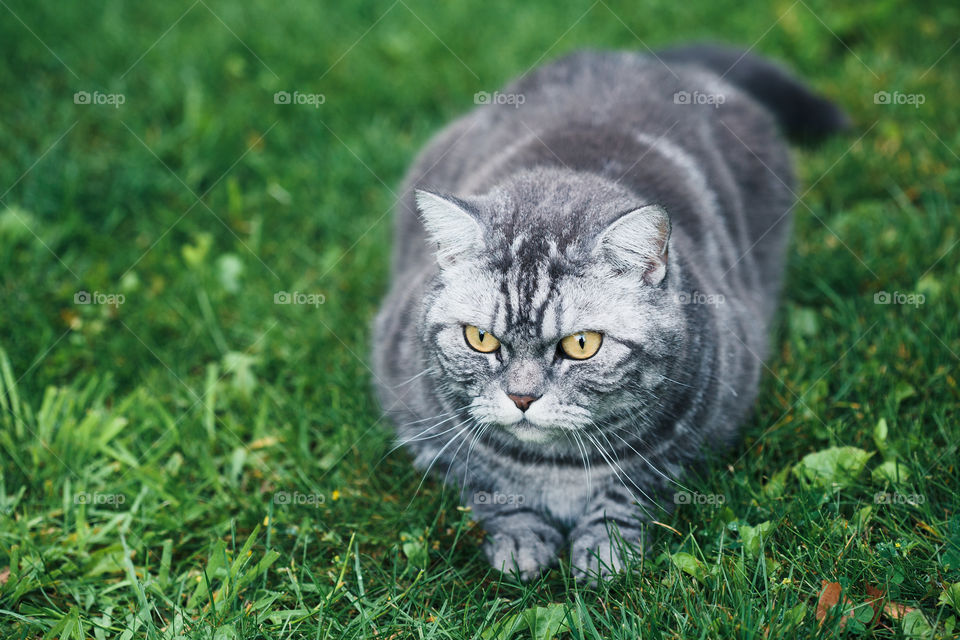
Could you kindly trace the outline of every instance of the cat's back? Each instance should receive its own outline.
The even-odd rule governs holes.
[[[604,164],[621,157],[625,160],[633,155],[632,134],[663,136],[682,141],[694,151],[703,143],[700,133],[717,118],[716,107],[721,105],[727,118],[741,111],[760,134],[774,134],[774,121],[732,85],[710,71],[685,63],[668,64],[653,56],[629,52],[589,51],[577,52],[531,70],[495,93],[481,93],[483,103],[440,135],[415,168],[429,168],[429,183],[458,193],[480,191],[502,177],[499,165],[511,163],[513,157],[531,149],[543,159],[529,158],[526,163],[595,163],[594,169],[601,172]],[[575,138],[576,149],[566,150],[566,136]],[[443,162],[433,165],[442,153]]]
[[[748,191],[767,201],[791,181],[787,151],[779,138],[773,117],[758,104],[712,70],[683,61],[669,63],[655,56],[628,52],[586,50],[577,52],[528,71],[498,92],[482,94],[484,103],[448,126],[431,141],[410,169],[398,209],[394,273],[418,264],[430,264],[421,252],[424,231],[417,218],[412,190],[422,188],[452,194],[483,193],[520,171],[534,167],[560,167],[603,175],[635,190],[646,199],[669,205],[675,223],[688,227],[694,235],[702,224],[687,192],[694,183],[719,198],[725,210],[744,207],[741,192]],[[758,185],[746,185],[731,165],[772,172]],[[752,243],[751,233],[744,240]]]

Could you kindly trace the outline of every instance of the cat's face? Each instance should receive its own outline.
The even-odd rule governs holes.
[[[419,203],[425,223],[437,245],[441,268],[433,289],[425,302],[423,341],[441,392],[453,408],[468,407],[469,415],[478,423],[498,426],[524,441],[544,442],[592,425],[602,426],[609,418],[656,402],[656,390],[662,383],[668,361],[679,347],[683,318],[665,280],[669,224],[662,209],[654,207],[629,208],[612,222],[591,229],[590,219],[607,221],[611,216],[583,215],[553,230],[543,227],[547,220],[528,210],[521,218],[511,213],[512,225],[503,218],[517,202],[501,193],[469,203],[421,193]],[[554,209],[554,224],[563,219],[556,202],[539,203]],[[572,202],[569,207],[603,206],[596,203]],[[625,205],[604,192],[609,206]]]

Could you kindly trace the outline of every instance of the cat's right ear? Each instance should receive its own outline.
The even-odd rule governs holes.
[[[671,231],[671,225],[669,215],[661,206],[653,204],[629,211],[614,221],[601,234],[596,245],[595,252],[607,259],[618,272],[631,272],[639,274],[645,283],[655,286],[662,282],[666,274],[668,258],[668,244]]]
[[[478,254],[483,248],[483,230],[475,217],[467,211],[466,205],[457,199],[422,190],[415,190],[415,197],[418,211],[429,237],[429,241],[436,246],[437,261],[441,268],[449,266]]]

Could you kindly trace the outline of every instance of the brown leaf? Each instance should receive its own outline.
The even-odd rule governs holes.
[[[9,578],[11,572],[9,567],[5,567],[2,569],[0,569],[0,586],[6,584]]]
[[[869,584],[865,584],[866,591],[870,598],[867,603],[874,610],[874,615],[869,625],[869,629],[876,625],[883,611],[883,603],[886,595],[884,591]]]
[[[822,580],[822,590],[819,597],[815,617],[821,625],[829,614],[830,610],[839,603],[841,591],[841,585],[836,582],[829,582]],[[841,617],[840,623],[840,627],[843,628],[848,620],[853,616],[853,602],[848,598],[844,596],[843,606],[845,610]]]
[[[822,590],[819,596],[815,616],[818,622],[822,623],[826,618],[830,609],[838,603],[841,591],[841,585],[836,582],[829,582],[822,580]]]
[[[939,532],[928,524],[923,521],[918,521],[916,525],[925,530],[938,540],[941,540],[942,538]]]
[[[900,620],[908,613],[915,610],[915,609],[902,604],[891,602],[889,602],[884,605],[883,612],[889,617],[894,620]]]

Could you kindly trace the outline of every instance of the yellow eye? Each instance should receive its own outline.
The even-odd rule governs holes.
[[[583,331],[566,337],[561,340],[559,345],[564,354],[570,358],[577,360],[584,360],[590,358],[598,352],[603,340],[603,335],[597,332],[589,331]]]
[[[467,344],[473,349],[482,353],[490,353],[495,351],[500,348],[500,341],[490,333],[471,325],[464,326],[464,334]]]

